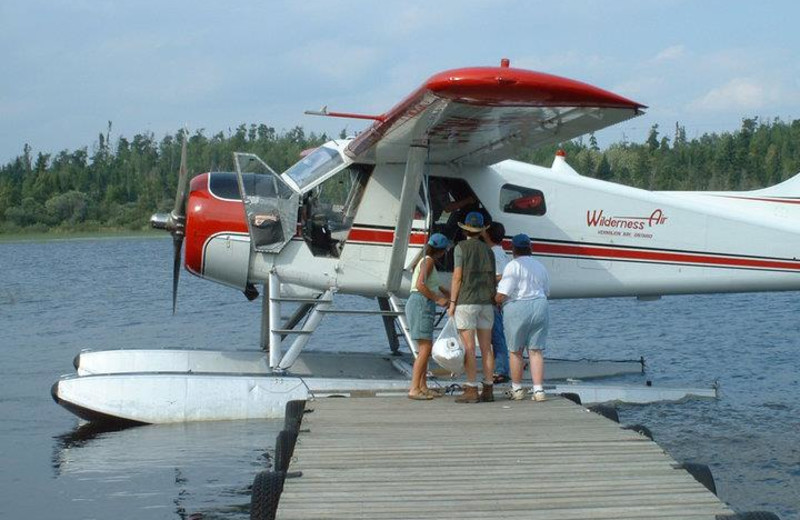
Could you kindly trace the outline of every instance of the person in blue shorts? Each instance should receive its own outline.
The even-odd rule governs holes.
[[[434,324],[436,312],[436,304],[446,308],[449,304],[449,291],[440,284],[438,272],[435,266],[435,261],[444,255],[450,242],[443,234],[435,233],[429,239],[425,248],[423,258],[417,263],[412,274],[411,293],[407,301],[405,310],[408,321],[409,331],[411,339],[417,342],[418,354],[413,366],[411,385],[408,394],[409,399],[422,400],[428,400],[439,395],[427,388],[427,370],[432,348]]]
[[[550,292],[549,277],[545,266],[531,256],[531,240],[526,234],[519,234],[512,237],[513,259],[505,268],[498,286],[496,298],[497,303],[503,304],[503,312],[505,333],[509,354],[512,388],[508,397],[513,400],[522,400],[525,394],[522,384],[524,367],[523,350],[528,348],[533,384],[533,401],[546,401],[546,395],[543,388],[544,372],[544,363],[543,352],[546,347],[549,325],[548,297]]]

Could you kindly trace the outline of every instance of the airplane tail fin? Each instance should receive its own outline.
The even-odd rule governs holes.
[[[761,196],[786,197],[793,198],[800,198],[800,172],[792,177],[776,185],[751,192],[751,193],[760,195]]]

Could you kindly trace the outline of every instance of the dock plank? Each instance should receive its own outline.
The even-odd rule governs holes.
[[[678,465],[655,442],[563,398],[553,398],[545,402],[517,401],[458,405],[449,397],[424,402],[394,397],[371,398],[321,399],[308,403],[289,470],[303,476],[286,479],[277,512],[278,519],[349,519],[482,518],[586,520],[649,518],[684,520],[714,520],[717,515],[734,513]]]

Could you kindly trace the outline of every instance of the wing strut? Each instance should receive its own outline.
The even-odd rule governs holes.
[[[412,223],[412,219],[416,204],[417,196],[419,189],[428,155],[428,147],[426,142],[415,142],[410,145],[407,157],[405,173],[402,188],[396,226],[389,265],[389,272],[386,285],[389,294],[397,292],[400,286],[407,252]]]

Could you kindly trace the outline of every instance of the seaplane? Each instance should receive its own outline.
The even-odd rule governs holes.
[[[440,232],[458,241],[458,221],[468,209],[503,223],[509,237],[522,231],[533,238],[533,254],[545,264],[552,278],[551,299],[631,296],[646,299],[672,294],[800,290],[800,175],[770,188],[745,192],[654,192],[586,177],[575,171],[559,151],[549,168],[510,160],[521,150],[561,143],[644,114],[645,105],[580,81],[513,67],[504,58],[498,66],[460,68],[435,74],[394,107],[379,116],[318,111],[322,116],[368,118],[372,125],[353,138],[332,140],[305,154],[281,175],[253,153],[234,153],[235,171],[203,173],[188,179],[185,141],[173,212],[153,215],[152,225],[171,232],[173,239],[173,313],[181,264],[192,274],[242,292],[251,301],[261,296],[261,347],[250,350],[155,349],[83,351],[75,358],[76,373],[62,377],[51,387],[54,400],[83,419],[134,424],[281,417],[288,401],[316,396],[405,391],[416,345],[406,337],[409,353],[397,352],[406,328],[402,299],[409,294],[411,270],[431,233]],[[380,316],[383,320],[392,352],[377,355],[303,351],[325,314]],[[638,393],[566,385],[570,392],[583,391],[582,401],[639,400]],[[337,309],[337,295],[356,294],[378,302],[377,309]],[[447,255],[438,269],[445,274],[453,268]],[[557,377],[558,367],[548,363],[548,380]]]

